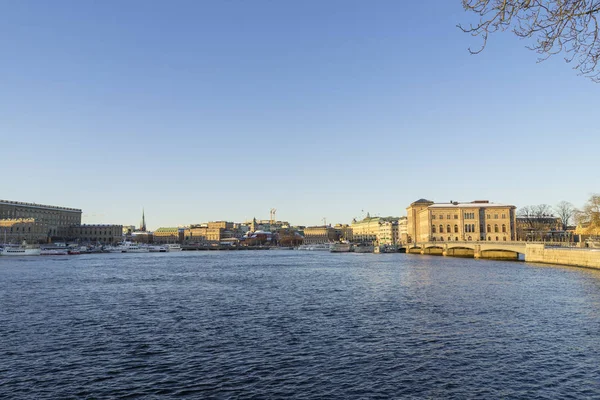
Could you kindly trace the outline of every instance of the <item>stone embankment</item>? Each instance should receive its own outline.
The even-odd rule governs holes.
[[[528,262],[534,262],[584,267],[600,269],[600,249],[568,248],[552,247],[548,247],[543,244],[527,244],[525,259]]]

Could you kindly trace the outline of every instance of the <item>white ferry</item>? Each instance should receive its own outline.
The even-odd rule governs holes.
[[[152,245],[154,246],[149,246],[149,252],[159,252],[164,253],[169,251],[170,250],[166,247],[168,246],[156,245]]]
[[[350,252],[353,246],[349,243],[343,242],[339,242],[341,243],[332,243],[330,246],[329,251],[333,253]]]
[[[134,243],[130,242],[124,242],[108,250],[112,253],[145,253],[149,252],[149,248],[147,245]]]
[[[23,246],[5,246],[1,251],[0,255],[5,256],[38,256],[42,253],[40,248],[35,248]]]
[[[169,252],[172,252],[181,251],[182,249],[180,244],[167,244],[166,246]]]
[[[324,243],[320,243],[322,244],[304,244],[297,247],[298,250],[313,251],[326,251],[330,250],[330,244]]]
[[[374,251],[374,247],[375,246],[364,243],[360,243],[353,246],[353,251],[356,253],[373,253]]]

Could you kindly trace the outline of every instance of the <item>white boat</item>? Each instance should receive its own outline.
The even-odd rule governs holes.
[[[360,243],[353,246],[353,251],[356,253],[373,253],[374,251],[374,246],[369,244],[364,243]]]
[[[314,251],[329,251],[330,249],[330,244],[324,243],[320,243],[322,244],[305,244],[298,246],[297,250]]]
[[[5,246],[0,254],[0,255],[5,256],[39,256],[41,253],[41,249],[37,248],[22,246]]]
[[[65,248],[58,249],[56,248],[44,248],[46,249],[41,249],[40,255],[67,255],[69,254],[67,249]]]
[[[350,243],[341,242],[339,243],[332,243],[330,246],[329,251],[333,253],[348,252],[350,252],[352,247]]]
[[[149,252],[160,252],[165,253],[163,252],[168,252],[169,250],[167,246],[155,245],[151,246],[149,246]]]
[[[166,246],[169,252],[172,252],[181,251],[182,249],[180,244],[167,244]]]
[[[134,243],[130,242],[124,242],[109,250],[112,253],[145,253],[149,252],[149,248],[147,245]]]

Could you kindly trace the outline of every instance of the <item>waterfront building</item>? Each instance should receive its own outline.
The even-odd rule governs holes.
[[[407,226],[408,222],[408,218],[405,216],[398,218],[398,226],[397,224],[398,232],[398,245],[402,245],[402,246],[408,243],[408,228]]]
[[[68,240],[76,240],[85,243],[96,243],[107,244],[116,243],[122,241],[123,235],[123,225],[97,224],[84,224],[82,225],[76,225],[66,228],[63,236]]]
[[[394,226],[400,218],[394,217],[371,217],[369,213],[365,218],[359,221],[354,219],[351,224],[353,241],[358,243],[379,244],[397,244],[395,243],[390,243],[393,241],[397,242],[397,227]]]
[[[424,198],[412,203],[407,209],[407,227],[408,241],[413,243],[435,241],[512,241],[517,239],[516,230],[516,207],[512,205],[498,204],[483,200],[466,203],[455,202],[445,203],[435,203]]]
[[[319,226],[305,227],[303,233],[304,233],[304,237],[303,244],[320,244],[333,242],[339,240],[339,232],[333,227],[325,225]]]
[[[0,242],[4,242],[6,236],[6,242],[20,243],[25,240],[31,243],[38,242],[46,242],[54,237],[58,237],[62,228],[81,224],[81,209],[71,208],[5,200],[0,200]]]
[[[334,227],[339,238],[339,240],[348,241],[352,241],[353,239],[353,231],[351,225],[347,224],[336,224]]]
[[[377,236],[377,245],[395,245],[399,244],[398,231],[398,220],[392,220],[390,221],[381,221],[379,225],[379,230]]]
[[[562,230],[563,226],[561,219],[551,215],[546,215],[542,216],[519,216],[516,218],[517,236],[517,240],[538,241],[558,241],[562,240],[567,236],[566,232]]]
[[[153,232],[153,243],[181,243],[183,240],[184,233],[182,228],[174,227],[160,227]]]

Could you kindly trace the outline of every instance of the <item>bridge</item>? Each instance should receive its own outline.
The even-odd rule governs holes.
[[[444,242],[436,241],[432,242],[414,243],[407,246],[406,252],[412,254],[419,254],[438,255],[460,257],[467,257],[497,259],[512,259],[517,260],[525,257],[528,242],[510,241],[497,242],[489,241],[462,241]]]

